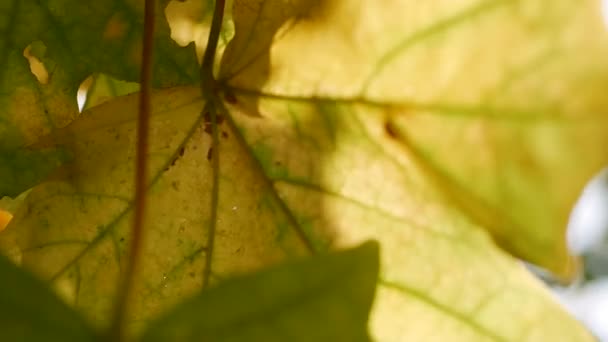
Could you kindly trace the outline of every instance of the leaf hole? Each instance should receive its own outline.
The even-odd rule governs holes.
[[[28,60],[31,72],[36,78],[40,84],[47,84],[49,80],[49,75],[47,70],[44,65],[36,55],[40,56],[44,53],[45,47],[41,44],[34,43],[29,45],[24,49],[23,56]]]
[[[196,46],[196,53],[200,60],[203,54],[210,28],[209,23],[212,16],[214,6],[212,1],[188,0],[172,0],[167,5],[164,12],[171,31],[171,38],[179,45],[184,47],[194,42]]]
[[[84,108],[87,101],[88,93],[88,92],[92,85],[94,80],[94,76],[90,75],[81,83],[78,89],[77,94],[77,102],[79,110],[79,112],[82,112]]]

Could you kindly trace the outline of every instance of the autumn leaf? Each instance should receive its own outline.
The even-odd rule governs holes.
[[[147,319],[187,295],[191,295],[200,289],[204,281],[215,283],[234,274],[259,268],[290,257],[307,254],[307,245],[299,237],[292,217],[229,129],[225,129],[221,150],[222,156],[221,193],[218,206],[219,216],[213,250],[208,250],[211,174],[209,159],[210,140],[202,111],[204,104],[197,88],[174,88],[155,94],[152,105],[153,113],[149,161],[150,175],[149,217],[147,226],[144,270],[139,281],[134,320]],[[16,259],[58,287],[68,301],[79,307],[94,322],[102,326],[107,322],[120,270],[126,261],[124,257],[129,242],[133,187],[132,183],[137,95],[127,96],[94,108],[72,124],[40,144],[53,144],[69,150],[79,158],[64,166],[56,180],[46,182],[33,189],[9,226],[3,239],[10,239],[15,233],[21,252]],[[206,269],[207,258],[212,258],[212,269]]]
[[[315,252],[354,245],[371,238],[379,240],[382,252],[379,286],[371,317],[372,336],[379,340],[469,341],[473,340],[584,341],[593,339],[506,250],[566,277],[574,272],[563,240],[567,212],[586,179],[606,161],[607,131],[604,94],[607,82],[606,35],[600,21],[597,1],[462,1],[426,4],[403,0],[391,2],[327,1],[241,1],[235,1],[233,14],[235,36],[224,52],[218,76],[221,99],[215,94],[203,94],[218,104],[206,104],[196,88],[174,88],[154,93],[149,162],[150,180],[149,212],[142,272],[138,274],[131,321],[136,330],[209,281],[215,285],[231,277]],[[18,242],[14,258],[47,280],[92,322],[101,328],[107,324],[120,269],[124,267],[133,196],[132,181],[135,134],[136,95],[128,95],[91,109],[65,129],[57,130],[34,145],[33,150],[55,149],[69,152],[72,157],[52,178],[34,188],[0,239]],[[219,201],[211,201],[213,148],[219,151]],[[219,144],[211,144],[209,110],[217,109],[221,119]],[[210,219],[215,210],[218,218],[216,227]]]
[[[384,136],[412,163],[423,170],[424,178],[442,192],[448,205],[466,213],[472,221],[488,230],[500,244],[510,252],[565,277],[573,273],[564,238],[568,215],[585,182],[608,161],[608,119],[604,94],[608,81],[606,29],[600,19],[599,1],[452,1],[448,3],[422,5],[413,1],[377,2],[363,6],[357,1],[243,1],[235,3],[236,35],[225,56],[220,79],[230,87],[232,93],[271,98],[291,103],[312,99],[326,108],[340,107],[358,114],[363,106],[369,107],[383,123]],[[381,207],[395,207],[396,198],[412,197],[416,184],[404,187],[400,196],[384,195],[372,203],[366,191],[353,191],[352,198]],[[412,218],[417,211],[404,204],[400,210]],[[341,184],[347,175],[339,175],[333,188],[345,190]],[[380,125],[365,116],[363,126]]]

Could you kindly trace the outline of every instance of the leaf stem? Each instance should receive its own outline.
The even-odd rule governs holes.
[[[225,5],[225,0],[216,0],[209,36],[207,44],[200,69],[201,87],[204,96],[208,99],[217,94],[217,89],[216,82],[213,75],[213,70],[216,52],[222,25]]]
[[[154,34],[155,0],[145,0],[144,15],[144,24],[142,42],[142,58],[140,76],[140,86],[139,107],[137,125],[136,163],[134,183],[135,187],[133,223],[131,232],[130,247],[126,267],[122,273],[115,305],[113,320],[110,332],[111,341],[121,341],[125,339],[125,319],[134,286],[134,279],[138,272],[143,246],[147,187],[147,153],[149,142],[150,101],[151,93]]]
[[[204,98],[208,101],[203,110],[203,115],[208,114],[211,120],[212,137],[211,148],[212,185],[211,194],[210,222],[207,240],[205,266],[203,273],[203,281],[202,288],[204,289],[208,287],[211,274],[211,268],[217,222],[217,214],[219,202],[219,136],[217,124],[217,113],[219,100],[217,83],[213,75],[213,70],[217,46],[221,30],[223,20],[225,4],[225,0],[217,0],[215,5],[213,17],[207,45],[203,58],[200,70],[201,86],[201,91]]]

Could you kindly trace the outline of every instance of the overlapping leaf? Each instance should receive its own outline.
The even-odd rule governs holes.
[[[15,341],[64,341],[69,340],[76,341],[96,341],[97,337],[95,332],[89,328],[81,317],[58,298],[51,293],[41,282],[9,262],[4,257],[0,255],[0,274],[3,280],[0,284],[0,326],[3,339]]]
[[[518,340],[590,340],[588,333],[562,311],[519,263],[496,247],[484,228],[508,249],[565,275],[568,271],[562,226],[569,204],[586,177],[605,160],[606,121],[604,96],[608,63],[603,62],[605,37],[596,17],[597,1],[451,1],[424,3],[403,0],[391,2],[327,1],[241,1],[235,1],[235,38],[226,51],[220,74],[229,117],[221,125],[220,154],[220,198],[214,248],[209,251],[211,169],[208,160],[210,140],[202,102],[194,89],[179,88],[155,94],[150,161],[150,202],[144,267],[138,279],[134,324],[145,324],[148,318],[201,287],[204,276],[216,281],[306,252],[308,245],[317,249],[354,244],[371,237],[380,240],[383,253],[380,288],[371,324],[377,340]],[[19,241],[18,259],[50,281],[92,320],[105,325],[126,245],[132,194],[135,96],[129,96],[98,107],[73,125],[40,143],[39,148],[63,147],[76,157],[53,180],[35,188],[2,237]],[[205,258],[211,258],[211,269],[205,269]]]
[[[353,106],[364,104],[383,110],[386,134],[411,154],[409,159],[423,167],[429,179],[441,188],[451,205],[467,213],[472,220],[490,231],[498,242],[509,251],[564,276],[572,275],[572,267],[565,245],[564,233],[569,212],[584,183],[608,161],[608,120],[605,90],[608,85],[607,38],[600,16],[600,1],[512,1],[490,0],[445,1],[421,4],[413,1],[376,2],[362,6],[359,1],[244,1],[235,6],[236,37],[225,56],[221,78],[238,92],[301,100],[312,97],[317,101]]]
[[[15,195],[33,185],[48,173],[47,169],[65,161],[61,151],[31,152],[15,162],[15,149],[25,146],[58,127],[64,126],[77,115],[76,92],[81,82],[92,73],[103,72],[123,80],[136,81],[138,77],[141,51],[141,40],[143,17],[143,2],[118,0],[88,2],[76,1],[59,1],[7,0],[0,3],[0,117],[0,195]],[[158,4],[156,51],[154,67],[155,73],[154,82],[156,86],[167,86],[196,83],[198,66],[192,49],[181,48],[170,38],[169,27],[162,11],[168,0]],[[21,179],[21,183],[10,182],[26,169],[32,170],[32,179]],[[37,78],[29,69],[38,73]]]
[[[245,139],[281,197],[301,225],[333,232],[333,246],[347,246],[371,238],[378,239],[382,249],[382,265],[378,292],[372,318],[372,332],[379,341],[410,340],[439,341],[529,341],[548,339],[558,341],[587,341],[589,337],[583,328],[564,311],[518,261],[502,252],[480,227],[470,221],[467,215],[450,206],[441,188],[428,179],[428,169],[418,163],[415,155],[385,133],[386,114],[383,108],[366,104],[338,103],[331,101],[286,100],[269,97],[236,96],[237,102],[230,107]],[[252,110],[250,101],[257,102],[258,110]]]
[[[467,326],[477,338],[527,340],[555,331],[577,331],[558,327],[561,319],[528,302],[534,328],[523,328],[519,319],[500,326],[498,317],[506,317],[507,299],[534,297],[522,269],[494,254],[491,243],[478,241],[468,231],[484,227],[506,250],[548,268],[562,276],[570,277],[574,269],[564,244],[567,214],[586,180],[608,160],[608,118],[604,93],[608,85],[607,44],[597,1],[464,1],[423,4],[410,1],[378,2],[364,6],[356,1],[283,2],[277,1],[243,1],[235,6],[236,37],[226,53],[220,78],[238,100],[255,103],[237,110],[247,115],[257,106],[256,115],[284,122],[271,134],[263,134],[253,119],[239,122],[250,146],[264,145],[262,154],[253,149],[256,158],[293,166],[279,171],[269,161],[265,170],[297,216],[326,217],[323,226],[338,227],[340,237],[352,237],[360,226],[362,238],[375,236],[384,246],[386,292],[379,300],[379,313],[402,309],[405,322],[428,316],[411,308],[412,297],[422,301],[424,310],[439,309],[442,323],[446,317]],[[389,340],[407,336],[413,339],[454,339],[453,335],[421,329],[404,332],[397,323],[378,313],[376,332]],[[365,208],[395,219],[393,224],[375,222]],[[476,250],[470,260],[460,250],[458,240]],[[325,155],[321,166],[301,161]],[[488,315],[485,309],[501,301],[503,308]],[[445,233],[450,237],[447,249],[436,239]],[[321,212],[314,212],[307,203],[323,203]],[[476,287],[472,296],[463,295],[472,284]],[[398,308],[390,301],[400,301],[410,309]],[[557,335],[550,339],[576,339]]]
[[[222,128],[220,195],[218,208],[219,214],[212,251],[209,246],[211,169],[210,158],[210,137],[198,88],[175,88],[155,94],[152,105],[154,110],[151,128],[149,218],[147,222],[145,257],[143,272],[138,279],[138,290],[134,301],[133,320],[143,322],[178,300],[199,290],[207,277],[213,283],[232,275],[274,263],[287,257],[306,254],[306,243],[300,240],[291,215],[283,206],[228,127]],[[2,240],[17,241],[20,251],[9,251],[13,257],[59,288],[68,301],[80,308],[91,320],[103,327],[107,322],[120,270],[126,261],[124,257],[128,244],[132,210],[134,153],[137,94],[101,105],[84,114],[80,119],[38,145],[60,146],[80,157],[64,166],[53,181],[48,181],[33,189],[7,229]],[[212,269],[206,269],[207,258],[211,258]]]
[[[372,304],[378,269],[378,244],[369,242],[354,249],[315,257],[296,262],[292,262],[251,275],[235,278],[188,301],[164,317],[152,323],[142,341],[249,341],[253,342],[290,341],[369,341],[367,322],[370,308]]]

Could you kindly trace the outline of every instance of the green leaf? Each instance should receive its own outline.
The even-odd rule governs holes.
[[[139,91],[139,83],[121,81],[104,74],[98,74],[90,79],[90,84],[86,91],[86,99],[83,106],[83,110],[88,109],[107,101],[115,97],[125,95]]]
[[[424,170],[424,177],[441,191],[448,205],[467,214],[472,221],[490,232],[498,243],[509,252],[546,268],[566,278],[572,278],[574,266],[566,247],[564,234],[569,213],[584,185],[608,160],[608,101],[604,91],[608,86],[608,39],[601,15],[601,1],[551,0],[507,1],[501,0],[461,0],[427,4],[406,0],[362,4],[358,1],[303,1],[237,0],[234,12],[236,35],[225,54],[220,77],[235,95],[246,94],[292,101],[322,103],[325,107],[360,113],[363,106],[369,107],[383,123],[384,134],[407,161]],[[394,207],[395,196],[383,196],[377,206]],[[367,192],[361,191],[352,195],[362,202],[369,202]],[[334,191],[342,188],[344,175],[338,175]],[[415,193],[415,188],[403,188],[404,195]],[[411,216],[417,212],[403,208]]]
[[[79,315],[67,306],[44,286],[41,282],[9,262],[4,257],[0,256],[0,308],[0,329],[3,341],[95,341],[96,337],[94,332],[87,326]]]
[[[0,195],[15,197],[25,190],[30,188],[39,183],[51,172],[63,163],[70,159],[69,154],[60,149],[33,150],[24,148],[12,151],[0,151]]]
[[[0,146],[4,146],[19,137],[28,142],[56,127],[65,125],[76,113],[76,91],[80,83],[88,76],[96,72],[103,72],[123,80],[134,81],[138,80],[143,11],[143,4],[123,1],[97,1],[93,4],[70,0],[57,2],[28,0],[24,1],[2,1],[0,27],[5,32],[0,39],[1,52],[0,57],[0,78],[3,84],[0,105],[2,137]],[[197,83],[198,68],[193,50],[179,47],[170,37],[169,27],[163,13],[164,6],[159,4],[156,26],[156,55],[154,67],[155,85],[165,87],[180,84]],[[48,74],[46,79],[39,82],[29,70],[28,60],[24,56],[24,49],[33,43],[29,53],[43,63]],[[19,115],[24,108],[28,109],[27,115]]]
[[[152,323],[142,340],[147,341],[343,341],[368,341],[367,324],[368,314],[371,307],[378,271],[378,244],[369,242],[355,249],[284,264],[278,267],[241,277],[234,278],[187,301],[160,319]]]
[[[134,81],[138,79],[141,50],[141,42],[143,15],[143,3],[128,1],[97,1],[93,3],[70,0],[63,1],[5,0],[0,3],[0,29],[3,33],[0,39],[0,161],[10,160],[16,149],[33,143],[39,137],[67,124],[77,116],[76,93],[80,83],[93,73],[102,72],[123,80]],[[154,85],[163,87],[196,83],[198,79],[198,66],[193,48],[187,49],[178,46],[170,37],[169,27],[163,13],[164,6],[159,3],[157,11],[154,75]],[[41,165],[39,156],[26,164],[38,164],[41,168],[30,170],[43,178],[56,163],[56,159]],[[8,162],[2,166],[11,175],[18,174],[22,165]],[[9,192],[0,192],[0,196],[18,193],[27,189],[27,185],[15,184]],[[3,177],[0,181],[0,190],[10,185]]]

